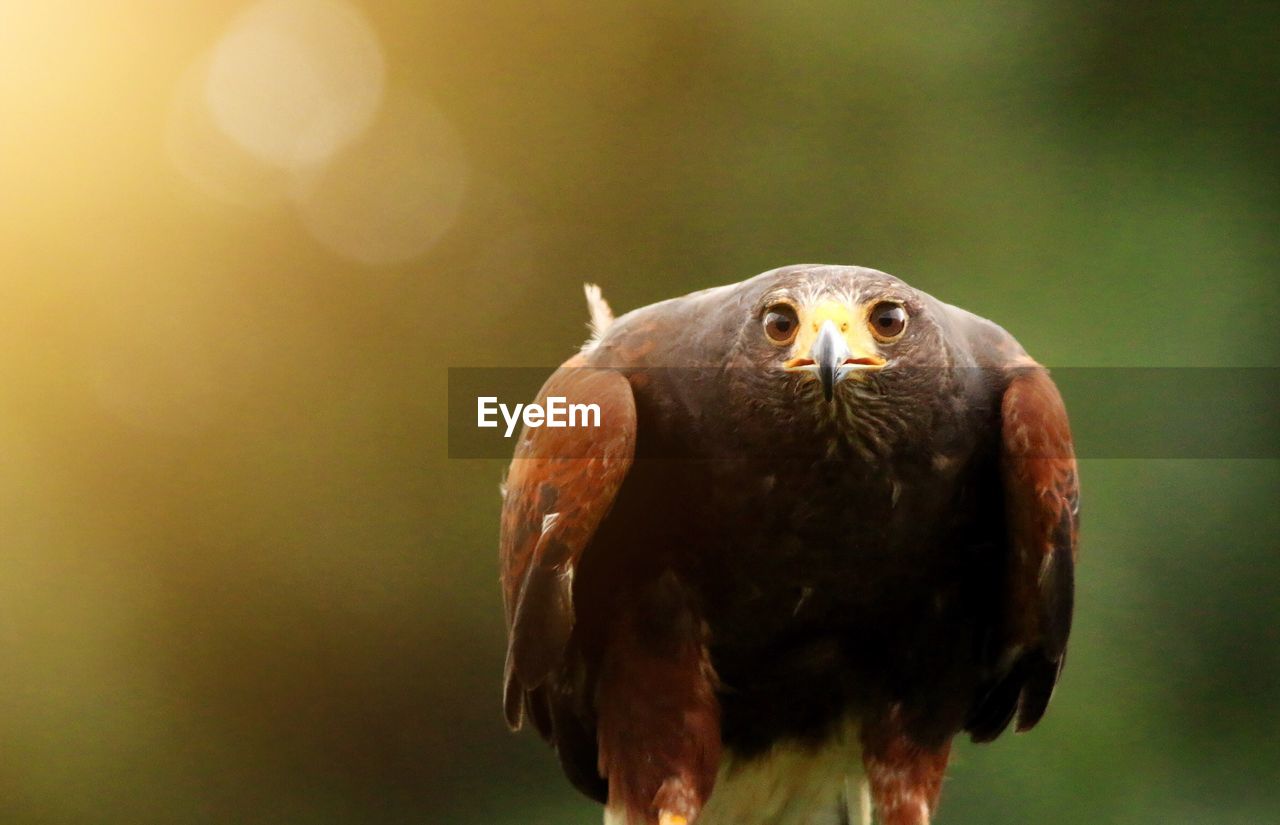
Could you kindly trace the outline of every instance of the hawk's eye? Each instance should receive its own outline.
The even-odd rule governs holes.
[[[869,327],[876,338],[887,341],[896,338],[902,334],[905,329],[908,317],[906,310],[902,305],[887,301],[882,301],[873,307],[868,318]]]
[[[776,343],[783,344],[790,342],[795,336],[799,327],[798,317],[794,308],[787,304],[778,304],[770,307],[764,314],[763,321],[765,331],[770,340]]]

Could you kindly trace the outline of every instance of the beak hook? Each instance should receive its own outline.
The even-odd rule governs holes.
[[[833,400],[835,386],[839,379],[844,377],[841,368],[851,354],[844,337],[832,321],[828,320],[823,323],[811,348],[810,356],[814,363],[823,392],[824,398],[829,402]]]

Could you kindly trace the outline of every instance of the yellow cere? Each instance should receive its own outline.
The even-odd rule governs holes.
[[[810,351],[819,331],[827,320],[832,321],[843,335],[853,359],[880,357],[875,341],[867,327],[865,306],[851,307],[841,301],[828,299],[812,306],[802,306],[798,308],[800,327],[792,348],[793,359],[806,359],[810,357]]]

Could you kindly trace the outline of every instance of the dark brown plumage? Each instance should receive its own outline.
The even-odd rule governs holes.
[[[502,576],[510,638],[505,680],[505,716],[514,728],[528,718],[557,751],[566,774],[583,793],[606,803],[606,822],[637,824],[844,822],[867,814],[855,791],[861,785],[886,825],[923,825],[934,810],[951,739],[963,729],[979,742],[994,739],[1013,719],[1022,731],[1041,719],[1062,666],[1070,624],[1077,522],[1077,481],[1067,416],[1051,379],[1003,329],[872,269],[798,265],[643,308],[610,323],[606,306],[591,292],[597,336],[549,379],[541,394],[601,405],[600,428],[525,429],[506,480],[501,543]]]

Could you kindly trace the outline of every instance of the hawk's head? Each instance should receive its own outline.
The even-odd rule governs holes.
[[[937,302],[894,277],[878,271],[854,267],[794,267],[766,274],[738,343],[771,378],[800,395],[819,397],[826,403],[840,403],[868,388],[880,396],[911,368],[936,368],[951,361],[933,309]]]

